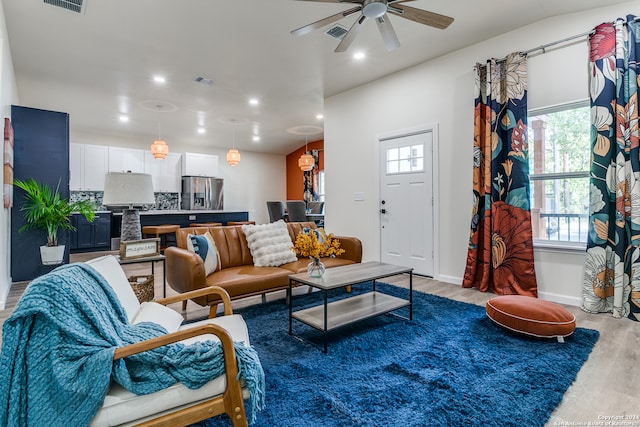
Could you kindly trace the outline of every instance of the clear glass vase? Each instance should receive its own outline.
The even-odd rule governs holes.
[[[311,262],[308,264],[307,271],[309,276],[313,278],[317,278],[322,277],[325,272],[325,267],[323,263],[321,262],[319,258],[311,258]]]

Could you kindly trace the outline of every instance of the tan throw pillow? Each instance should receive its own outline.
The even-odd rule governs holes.
[[[286,263],[298,261],[292,249],[293,245],[285,222],[281,220],[273,223],[254,225],[243,225],[242,229],[246,237],[247,241],[255,266],[261,267],[266,266],[279,266]]]

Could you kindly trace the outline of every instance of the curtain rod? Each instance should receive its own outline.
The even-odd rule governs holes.
[[[527,55],[533,52],[540,50],[544,53],[546,53],[546,48],[570,41],[576,39],[583,37],[588,36],[595,33],[595,30],[590,30],[592,31],[585,32],[556,41],[549,43],[541,45],[541,46],[524,51],[518,52],[522,55]]]
[[[546,49],[549,47],[583,37],[591,35],[595,33],[595,29],[590,31],[582,33],[572,36],[556,41],[546,44],[541,45],[541,46],[524,51],[518,52],[522,55],[527,55],[535,51],[542,50],[542,54],[546,53]],[[640,21],[640,17],[636,17],[633,21],[634,23]],[[505,58],[501,58],[498,62],[506,60],[506,56]]]

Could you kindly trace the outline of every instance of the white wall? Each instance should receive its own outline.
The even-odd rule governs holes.
[[[640,13],[638,2],[629,3],[548,19],[450,54],[332,97],[325,100],[325,158],[327,205],[326,224],[329,231],[341,235],[355,235],[363,241],[363,260],[378,260],[380,251],[379,226],[379,197],[378,146],[376,136],[430,123],[439,124],[439,215],[438,280],[460,284],[464,273],[469,235],[471,204],[473,122],[474,64],[492,57],[500,58],[513,51],[522,51],[588,31],[601,23],[631,13]],[[537,107],[588,98],[586,37],[579,42],[570,43],[570,47],[556,48],[547,54],[533,53],[529,59],[529,106]],[[542,298],[575,304],[579,303],[584,258],[583,253],[558,254],[536,249],[535,258],[539,290]],[[354,192],[365,193],[365,201],[353,201]],[[358,159],[358,166],[354,166],[353,159]]]
[[[226,163],[226,155],[227,149],[207,148],[184,145],[177,145],[167,140],[171,152],[189,152],[218,155],[219,161],[219,177],[224,178],[224,204],[225,210],[244,210],[249,211],[249,218],[259,223],[269,223],[269,218],[266,206],[266,200],[286,200],[286,157],[281,155],[275,155],[242,151],[240,164],[233,168]],[[70,135],[70,142],[83,144],[106,145],[127,147],[148,150],[152,141],[140,141],[140,139],[115,139],[109,136],[75,132]]]
[[[4,137],[4,117],[11,117],[11,105],[18,103],[17,89],[9,45],[7,37],[7,32],[3,9],[0,3],[0,109],[2,113],[0,117],[2,132]],[[11,284],[10,265],[11,217],[9,209],[5,209],[2,204],[0,211],[0,310],[4,307]],[[0,184],[0,204],[4,196],[4,189]]]

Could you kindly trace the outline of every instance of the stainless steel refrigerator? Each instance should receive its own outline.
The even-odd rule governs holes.
[[[223,210],[223,178],[191,176],[182,176],[182,209],[191,210]]]

